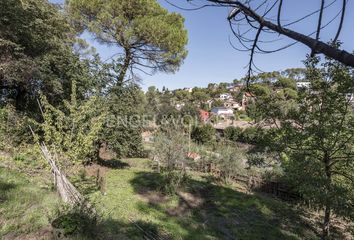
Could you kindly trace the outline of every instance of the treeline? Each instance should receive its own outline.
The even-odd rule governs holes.
[[[168,72],[176,71],[186,56],[187,33],[183,23],[184,19],[178,14],[166,11],[155,0],[137,1],[94,1],[88,0],[84,2],[75,0],[66,1],[64,9],[45,0],[7,0],[0,2],[0,88],[1,142],[13,144],[33,143],[34,139],[29,130],[29,125],[34,130],[37,140],[44,141],[66,157],[62,158],[73,163],[91,161],[97,159],[100,146],[104,143],[119,157],[128,156],[141,156],[143,152],[141,135],[142,125],[138,123],[119,124],[119,118],[123,116],[128,118],[142,115],[146,106],[144,93],[137,83],[138,77],[137,72],[159,71]],[[103,45],[114,45],[117,49],[109,61],[105,61],[79,36],[84,32],[92,35]],[[108,16],[111,21],[106,21]]]
[[[223,101],[219,99],[220,95],[228,92],[235,101],[241,103],[244,93],[251,91],[257,93],[270,93],[271,89],[283,89],[283,94],[286,94],[290,96],[296,95],[297,88],[296,83],[299,81],[303,81],[305,77],[305,69],[301,68],[291,68],[283,71],[278,71],[263,73],[253,76],[250,89],[245,84],[246,80],[242,78],[233,80],[229,83],[223,82],[218,84],[216,83],[211,83],[205,88],[199,87],[171,90],[165,87],[160,90],[153,86],[149,87],[146,93],[147,105],[147,112],[153,114],[158,112],[158,110],[167,112],[169,114],[173,114],[177,112],[176,106],[178,106],[182,112],[196,112],[196,109],[202,109],[208,111],[212,108],[223,106]],[[208,100],[212,100],[209,104]],[[169,109],[172,105],[173,109]]]

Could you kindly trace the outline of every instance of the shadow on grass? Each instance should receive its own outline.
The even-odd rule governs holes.
[[[7,193],[9,191],[17,187],[17,185],[16,184],[4,182],[0,180],[0,203],[4,202],[8,200]]]
[[[97,165],[98,164],[105,167],[113,169],[123,169],[128,168],[131,166],[127,163],[117,159],[113,159],[107,160],[100,159],[97,161]]]
[[[99,189],[96,183],[96,178],[91,176],[85,176],[84,178],[82,177],[74,177],[70,178],[70,180],[79,191],[80,193],[84,195],[88,195],[96,192],[100,190]]]
[[[180,238],[185,239],[207,239],[211,238],[222,239],[317,239],[319,234],[301,217],[301,212],[293,209],[291,206],[280,201],[262,196],[245,194],[226,187],[215,185],[209,182],[200,181],[189,179],[186,189],[185,189],[178,194],[178,206],[173,209],[169,209],[166,205],[166,201],[158,201],[143,203],[144,206],[140,206],[140,210],[145,212],[154,211],[158,212],[162,222],[167,221],[172,218],[186,233]],[[152,191],[157,192],[161,189],[162,177],[158,173],[144,172],[138,172],[131,183],[136,193],[144,195]]]
[[[155,224],[143,221],[125,222],[110,218],[102,220],[93,215],[81,212],[71,212],[58,216],[52,223],[54,238],[59,239],[66,239],[107,240],[113,240],[120,239],[118,240],[145,239],[169,239],[167,235],[159,229],[159,227]]]

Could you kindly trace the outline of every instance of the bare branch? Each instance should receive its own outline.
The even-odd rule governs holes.
[[[323,14],[324,6],[325,1],[323,0],[321,0],[321,4],[319,16],[318,21],[316,35],[316,46],[319,39],[321,28],[322,22],[322,18]],[[311,57],[314,57],[315,53],[316,53],[314,49],[314,47],[311,52]]]
[[[333,41],[333,42],[337,42],[339,36],[342,29],[343,24],[345,15],[346,8],[346,4],[347,0],[343,0],[342,12],[339,26],[337,32]]]

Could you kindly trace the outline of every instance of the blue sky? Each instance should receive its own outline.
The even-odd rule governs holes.
[[[140,75],[142,79],[142,88],[146,90],[149,86],[154,85],[161,89],[163,85],[170,89],[199,86],[205,86],[209,83],[230,82],[234,79],[243,77],[248,69],[245,68],[249,59],[249,53],[236,51],[229,43],[229,39],[232,35],[226,18],[229,10],[225,8],[206,8],[196,11],[187,11],[181,10],[170,5],[164,0],[159,0],[161,5],[171,11],[178,12],[185,17],[185,25],[188,31],[189,37],[189,42],[187,47],[189,52],[188,56],[178,72],[173,74],[158,73],[152,76]],[[258,54],[255,58],[255,62],[260,69],[264,71],[282,70],[286,68],[299,67],[303,66],[302,61],[309,52],[308,48],[301,44],[297,44],[286,50],[272,54]],[[285,11],[283,14],[284,24],[288,21],[294,20],[309,13],[318,8],[320,4],[320,0],[284,0],[284,7]],[[349,0],[347,11],[346,19],[340,39],[344,43],[343,48],[348,51],[354,51],[354,14],[350,14],[354,9],[354,4]],[[317,21],[316,16],[306,20],[302,23],[293,26],[290,28],[306,33],[310,33],[316,29]],[[85,39],[93,45],[104,59],[109,58],[115,50],[114,48],[108,48],[93,41],[91,36],[85,34]],[[338,22],[334,20],[321,34],[321,40],[328,41],[333,38]],[[341,0],[326,11],[324,18],[324,22],[328,21],[337,14]],[[190,5],[186,4],[186,0],[171,0],[169,1],[180,6],[191,7]],[[292,41],[285,37],[279,44],[284,45]],[[52,0],[52,2],[62,2],[62,0]],[[325,2],[332,2],[328,0]]]

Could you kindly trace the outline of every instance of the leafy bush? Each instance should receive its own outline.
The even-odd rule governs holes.
[[[186,172],[177,170],[162,170],[162,174],[163,182],[162,191],[167,194],[172,195],[176,193],[181,187],[182,186],[186,183],[188,179],[188,174],[187,176]]]
[[[106,121],[107,124],[101,130],[99,134],[99,142],[106,143],[109,148],[113,150],[117,158],[126,157],[138,157],[143,156],[143,147],[141,134],[142,130],[142,123],[141,118],[144,111],[144,96],[139,86],[133,84],[125,86],[115,87],[107,98],[105,104],[108,107],[109,115]]]
[[[71,236],[74,237],[80,237],[86,239],[97,239],[99,232],[100,218],[96,211],[87,207],[85,203],[82,204],[73,206],[74,207],[66,207],[58,208],[54,216],[54,220],[52,221],[52,225],[55,230],[55,234],[60,236],[55,237],[64,237],[60,235],[64,235],[65,238]]]
[[[193,128],[191,133],[191,137],[195,142],[199,144],[203,144],[212,143],[215,139],[215,130],[212,125],[208,124],[203,124],[205,125],[200,125]]]
[[[230,127],[228,127],[224,130],[224,134],[225,138],[231,141],[236,141],[234,142],[238,141],[242,133],[242,129],[238,127],[228,126]]]
[[[185,181],[187,177],[185,169],[189,162],[188,155],[188,140],[184,134],[182,130],[171,129],[166,132],[159,132],[154,139],[154,150],[152,153],[154,161],[156,161],[158,165],[158,169],[161,170],[162,175],[164,180],[161,182],[163,190],[167,193],[171,194],[175,193],[178,189]]]
[[[232,179],[232,177],[237,175],[238,174],[242,174],[246,173],[245,164],[245,155],[243,151],[234,146],[229,146],[221,145],[218,149],[217,154],[210,155],[211,159],[211,161],[215,163],[222,173],[221,177],[226,183],[230,183]]]
[[[48,146],[52,146],[58,153],[64,155],[63,159],[69,158],[71,164],[89,160],[93,156],[95,151],[94,144],[97,140],[103,125],[105,115],[105,111],[99,110],[100,102],[99,98],[93,97],[79,104],[76,98],[76,86],[73,82],[72,89],[71,101],[64,101],[65,110],[63,111],[51,105],[47,100],[45,96],[41,95],[41,102],[43,110],[43,114],[44,122],[40,125],[44,133],[44,139]]]
[[[23,143],[32,142],[33,138],[29,130],[28,126],[34,122],[32,120],[21,113],[16,112],[15,108],[10,105],[0,108],[0,149],[4,149],[6,147],[13,146],[13,145],[17,146]]]
[[[266,130],[260,128],[254,127],[247,127],[249,128],[245,128],[239,138],[239,141],[244,143],[253,144],[258,144],[262,142],[264,135]]]

